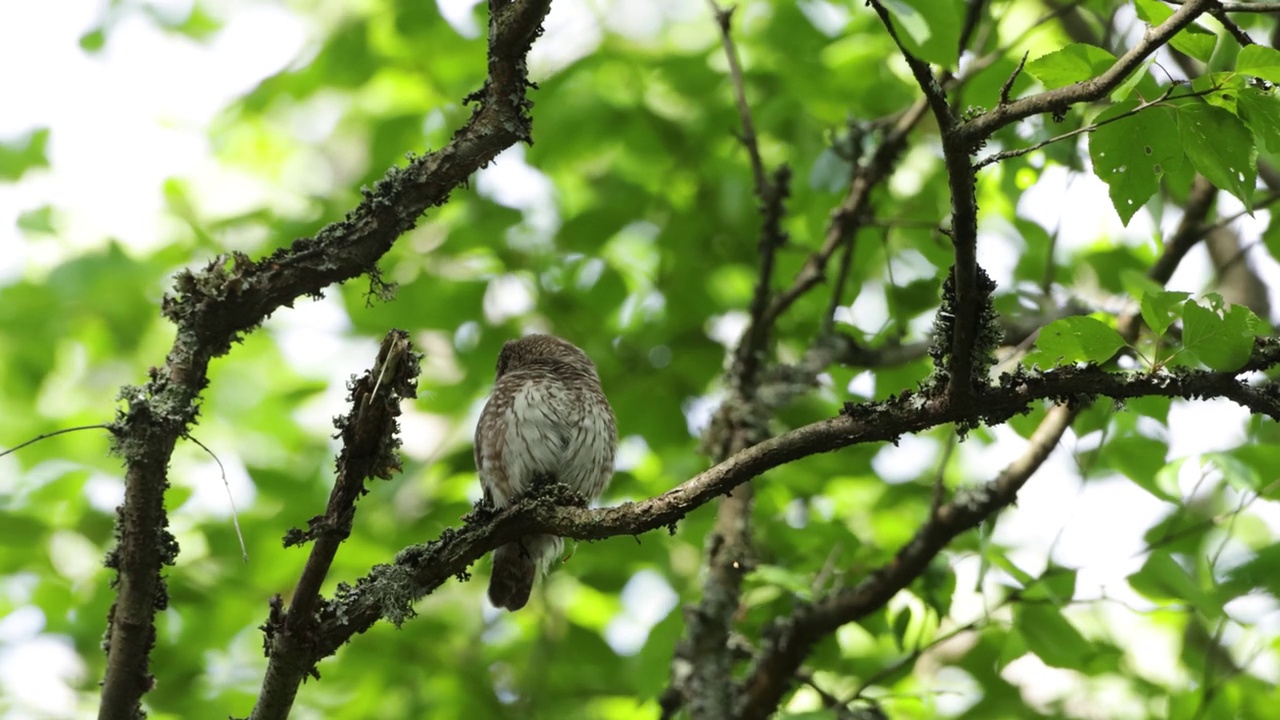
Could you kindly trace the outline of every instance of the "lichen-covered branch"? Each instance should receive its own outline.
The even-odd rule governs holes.
[[[1151,55],[1168,43],[1173,36],[1216,5],[1216,0],[1189,0],[1164,22],[1146,31],[1142,39],[1099,76],[1059,88],[1042,92],[995,107],[961,124],[957,133],[960,141],[975,148],[998,130],[1017,121],[1036,115],[1063,110],[1074,104],[1099,100],[1116,88]]]
[[[314,665],[306,662],[317,610],[324,603],[319,593],[339,546],[351,533],[358,499],[366,493],[365,480],[375,478],[387,479],[400,470],[398,424],[401,400],[415,397],[420,358],[413,350],[405,331],[392,330],[384,339],[374,367],[350,385],[351,412],[336,421],[342,442],[334,484],[325,513],[309,520],[307,531],[292,530],[285,538],[286,547],[310,541],[314,544],[286,610],[279,595],[271,601],[272,612],[264,628],[264,645],[269,662],[252,716],[254,720],[286,719],[299,687],[308,674],[315,674]]]
[[[376,277],[376,263],[402,233],[414,226],[424,211],[445,201],[450,192],[501,151],[530,136],[525,58],[549,8],[550,0],[523,0],[517,3],[490,0],[489,76],[483,89],[470,98],[477,105],[471,117],[443,149],[414,159],[405,168],[393,168],[344,219],[257,262],[239,254],[213,260],[201,271],[180,273],[173,293],[163,302],[162,313],[177,325],[174,343],[163,364],[152,369],[146,385],[124,388],[119,397],[127,404],[113,423],[114,449],[124,460],[126,489],[116,528],[116,545],[108,557],[108,566],[116,570],[117,599],[110,613],[104,646],[108,655],[99,718],[141,717],[141,698],[154,682],[149,671],[149,653],[155,641],[154,613],[167,607],[167,594],[160,574],[163,566],[174,562],[179,548],[168,530],[163,495],[168,486],[167,468],[174,446],[196,419],[210,361],[228,352],[232,344],[274,312],[301,297],[319,295],[325,287],[368,273]]]

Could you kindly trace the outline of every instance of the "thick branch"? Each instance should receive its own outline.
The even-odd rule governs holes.
[[[162,565],[174,562],[178,548],[168,531],[163,502],[169,458],[177,440],[195,420],[210,360],[228,352],[232,343],[282,306],[290,306],[298,297],[318,295],[328,285],[376,271],[375,263],[427,208],[443,203],[451,191],[504,149],[528,137],[525,58],[551,0],[526,0],[516,3],[490,1],[489,79],[473,99],[479,104],[467,123],[442,150],[414,159],[405,169],[393,168],[344,220],[327,226],[314,238],[305,238],[257,263],[237,254],[228,262],[218,258],[201,271],[181,273],[176,282],[177,293],[164,299],[163,313],[177,325],[176,339],[163,367],[154,369],[146,386],[124,388],[120,396],[129,405],[114,422],[115,451],[124,457],[126,488],[117,526],[117,544],[107,563],[118,571],[118,596],[109,618],[106,643],[108,658],[99,718],[129,718],[141,713],[140,699],[153,683],[148,670],[148,655],[155,638],[154,614],[168,605],[160,574]]]
[[[900,40],[888,12],[880,2],[872,0],[871,4],[905,59],[932,112],[940,130],[951,198],[952,218],[951,237],[955,255],[951,273],[953,302],[944,301],[944,311],[952,314],[948,323],[951,333],[947,367],[949,378],[947,393],[952,403],[968,404],[971,400],[975,387],[985,383],[985,376],[980,384],[974,374],[987,368],[974,362],[975,348],[978,344],[979,311],[983,299],[978,278],[976,176],[971,157],[976,147],[959,132],[959,120],[952,111],[944,91],[927,64],[910,53]]]
[[[755,191],[762,220],[759,238],[760,268],[750,308],[750,321],[736,349],[728,375],[731,397],[720,407],[705,444],[715,460],[721,460],[757,443],[767,435],[761,404],[756,396],[757,378],[765,364],[774,318],[765,316],[772,294],[773,274],[777,252],[788,239],[782,227],[791,171],[783,164],[770,176],[766,174],[746,94],[745,79],[731,32],[732,10],[721,9],[714,0],[707,2],[717,22],[734,87],[735,98],[743,128],[742,140],[750,156]],[[688,681],[672,683],[677,695],[682,693],[690,699],[690,713],[695,719],[723,717],[730,703],[731,658],[726,650],[731,623],[738,606],[743,569],[750,562],[752,489],[748,483],[736,488],[718,507],[715,531],[708,537],[706,572],[700,603],[687,609],[686,635],[673,662],[673,675]],[[686,661],[691,672],[680,672]]]

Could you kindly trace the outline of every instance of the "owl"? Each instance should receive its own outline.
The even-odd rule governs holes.
[[[515,503],[541,483],[562,482],[591,502],[599,498],[613,474],[617,440],[616,421],[591,359],[578,347],[557,337],[537,334],[506,342],[498,358],[495,385],[477,424],[474,448],[475,463],[485,498],[498,510]],[[496,549],[488,593],[493,606],[515,611],[526,605],[536,577],[562,555],[563,539],[552,535],[532,535]]]

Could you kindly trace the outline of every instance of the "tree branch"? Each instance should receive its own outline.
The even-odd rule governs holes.
[[[791,286],[777,295],[766,312],[766,317],[771,324],[803,295],[825,279],[827,265],[837,249],[852,242],[870,214],[872,191],[891,175],[898,159],[905,147],[908,135],[925,115],[928,105],[921,99],[902,114],[883,138],[868,163],[857,168],[848,191],[837,208],[833,211],[825,232],[823,244],[818,251],[811,254]]]
[[[950,336],[941,340],[950,344],[946,360],[948,398],[954,403],[965,404],[971,402],[976,388],[986,383],[986,366],[975,362],[974,353],[984,351],[979,347],[979,313],[988,293],[980,281],[976,247],[977,231],[976,174],[970,155],[978,148],[960,133],[959,119],[953,113],[944,91],[927,64],[909,52],[898,36],[887,10],[879,0],[869,1],[907,63],[939,127],[951,199],[951,237],[955,255],[951,272],[951,297],[944,291],[943,307],[939,312],[940,324],[949,328]]]
[[[773,323],[766,315],[771,296],[776,253],[788,240],[782,228],[791,170],[783,164],[770,177],[766,174],[746,94],[745,80],[731,32],[732,9],[724,10],[713,0],[707,2],[718,25],[733,84],[735,98],[743,128],[742,140],[748,151],[762,223],[758,242],[760,268],[749,311],[750,321],[735,350],[728,377],[731,394],[717,412],[704,444],[717,461],[748,448],[767,436],[761,404],[756,396],[757,378],[765,364]],[[686,609],[686,634],[673,660],[673,702],[686,697],[693,718],[722,717],[730,704],[732,658],[727,650],[731,622],[739,604],[741,580],[751,561],[751,510],[754,496],[750,484],[742,484],[719,504],[715,529],[708,539],[706,571],[701,601]],[[690,672],[684,673],[686,658]]]
[[[531,533],[549,533],[580,540],[596,540],[672,527],[690,512],[771,469],[808,456],[867,442],[888,441],[946,423],[966,421],[998,424],[1046,399],[1072,404],[1103,396],[1119,400],[1150,396],[1178,397],[1186,399],[1228,398],[1257,413],[1280,419],[1280,392],[1273,383],[1253,388],[1229,373],[1205,371],[1147,374],[1110,373],[1094,368],[1061,368],[1041,373],[1017,372],[984,393],[981,404],[963,409],[938,398],[908,392],[883,402],[847,406],[840,416],[808,425],[749,447],[665,493],[644,501],[594,510],[565,506],[572,498],[557,496],[558,490],[527,500],[499,513],[477,512],[465,518],[463,528],[445,530],[436,541],[403,549],[392,564],[377,566],[353,587],[341,585],[336,598],[320,607],[309,664],[314,664],[383,618],[398,624],[413,615],[412,604],[454,577],[466,580],[469,565],[501,544]],[[986,486],[964,493],[941,508],[936,519],[899,553],[914,565],[928,552],[1007,504],[1020,471],[1017,464]],[[870,598],[884,598],[892,586],[909,582],[893,562],[855,588],[843,590],[780,624],[802,630],[785,641],[790,648],[806,647],[840,624],[837,620],[863,608]],[[1280,342],[1268,340],[1258,343],[1249,369],[1271,368],[1280,363]],[[780,666],[775,659],[763,664],[748,678],[749,706],[761,707],[761,673]],[[785,684],[769,693],[776,698],[785,690]],[[785,638],[774,632],[775,646]]]
[[[255,720],[282,720],[288,716],[300,684],[309,675],[318,676],[306,650],[316,621],[316,608],[324,602],[318,593],[340,545],[350,534],[356,511],[356,501],[366,493],[365,479],[388,478],[401,467],[396,451],[401,400],[415,397],[420,355],[413,351],[406,332],[394,329],[385,337],[374,367],[350,385],[351,412],[337,421],[343,443],[335,480],[325,514],[311,519],[307,531],[292,530],[285,538],[286,547],[310,540],[315,542],[286,612],[280,595],[271,600],[272,613],[263,628],[265,650],[269,660],[261,691],[251,717]]]
[[[1280,14],[1280,3],[1272,2],[1219,2],[1219,11],[1227,13],[1250,13],[1273,14]],[[1182,0],[1164,0],[1165,2],[1175,5],[1182,5],[1187,4]]]
[[[814,604],[801,606],[789,617],[775,621],[766,630],[758,660],[749,672],[735,717],[749,719],[768,718],[777,707],[795,672],[814,644],[846,623],[857,621],[878,609],[919,576],[933,557],[955,538],[1013,502],[1019,490],[1044,461],[1074,417],[1075,412],[1060,404],[1053,408],[1034,434],[1027,452],[991,482],[977,488],[960,492],[952,501],[941,506],[909,542],[900,549],[893,559],[853,587],[840,589]]]
[[[1189,0],[1162,24],[1146,31],[1142,40],[1120,58],[1107,70],[1097,77],[1000,105],[960,125],[957,134],[959,142],[971,148],[977,148],[998,130],[1008,125],[1034,115],[1062,110],[1075,103],[1096,101],[1104,97],[1122,83],[1129,74],[1139,67],[1144,60],[1164,45],[1175,35],[1212,7],[1217,0]]]
[[[314,238],[304,238],[256,263],[239,254],[213,260],[204,270],[178,274],[175,293],[164,299],[161,312],[177,325],[176,338],[163,366],[153,369],[145,386],[123,388],[119,397],[128,404],[113,423],[114,451],[124,459],[126,489],[116,528],[116,547],[108,554],[107,565],[116,570],[117,599],[109,615],[106,636],[107,666],[102,688],[99,718],[130,718],[141,714],[141,697],[154,683],[149,671],[149,652],[155,641],[154,614],[169,604],[160,569],[174,563],[178,550],[164,508],[168,462],[176,442],[196,419],[210,361],[228,352],[232,344],[282,306],[290,306],[298,297],[319,295],[326,286],[368,273],[376,277],[376,262],[427,208],[443,203],[451,191],[504,149],[530,136],[525,58],[551,0],[524,0],[518,3],[490,0],[489,76],[482,90],[470,98],[478,104],[471,117],[443,149],[412,160],[406,168],[392,168],[345,219],[323,228]]]

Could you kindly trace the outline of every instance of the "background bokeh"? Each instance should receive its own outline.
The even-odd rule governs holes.
[[[218,456],[227,474],[195,443],[179,445],[166,502],[181,550],[152,661],[159,683],[146,699],[153,718],[225,717],[249,712],[265,667],[260,630],[271,594],[290,593],[306,555],[279,540],[325,507],[333,465],[332,417],[344,411],[345,379],[368,368],[387,329],[406,328],[425,355],[419,399],[404,411],[405,473],[371,486],[325,590],[456,524],[478,496],[469,439],[502,342],[529,330],[556,332],[595,358],[622,432],[619,472],[603,503],[655,496],[708,466],[697,441],[720,397],[726,351],[739,337],[756,275],[758,214],[715,24],[702,3],[558,0],[533,53],[535,144],[509,151],[400,240],[379,266],[399,292],[385,303],[360,279],[279,313],[213,365],[195,437]],[[231,250],[259,257],[340,218],[389,167],[443,144],[470,112],[461,102],[485,77],[484,9],[464,0],[163,2],[71,0],[0,6],[0,448],[62,428],[110,421],[121,385],[140,383],[174,338],[157,309],[175,271]],[[1224,599],[1210,591],[1240,567],[1267,577],[1278,531],[1275,430],[1228,403],[1133,402],[1126,412],[1104,402],[1090,410],[1005,517],[960,541],[923,584],[819,649],[813,660],[824,683],[850,692],[869,682],[893,717],[1167,717],[1212,683],[1248,718],[1280,677],[1280,625],[1274,576]],[[294,717],[653,717],[683,623],[678,604],[697,600],[708,506],[666,532],[581,545],[520,614],[498,614],[483,601],[485,562],[473,582],[446,584],[400,630],[382,623],[321,664],[322,680],[303,687]],[[91,716],[105,660],[99,645],[113,594],[103,563],[124,481],[102,429],[55,436],[0,460],[0,718]],[[1019,452],[1042,409],[1003,428],[977,430],[956,447],[949,428],[811,458],[771,472],[759,483],[755,513],[761,569],[749,578],[741,622],[751,633],[822,582],[850,582],[889,557],[927,515],[935,475],[953,487],[987,480]],[[766,163],[795,169],[778,278],[791,279],[818,242],[850,170],[840,144],[848,119],[875,119],[905,108],[919,93],[874,15],[859,2],[742,2],[734,20]],[[1000,309],[1022,313],[1051,265],[1059,292],[1116,311],[1123,269],[1145,269],[1180,214],[1173,196],[1122,224],[1075,140],[985,170],[980,182],[982,263],[1001,285]],[[870,345],[919,339],[928,331],[951,249],[936,228],[950,210],[935,132],[924,128],[876,205],[883,216],[859,237],[839,327]],[[914,387],[931,372],[927,358],[877,371],[835,367],[818,390],[778,414],[777,430],[831,416],[845,399],[880,398]],[[1039,56],[1068,42],[1058,24],[1033,25],[1048,6],[1004,1],[998,36],[1017,46],[966,86],[966,101],[990,107],[1023,50]],[[1277,280],[1273,215],[1264,209],[1233,221],[1258,274]],[[828,296],[811,294],[779,324],[779,358],[798,359],[818,327]],[[1215,277],[1203,251],[1194,252],[1169,287],[1199,294]],[[1036,118],[1000,135],[1010,145],[1083,123],[1074,109],[1061,129]],[[1005,603],[1009,586],[1052,588],[1046,605]],[[227,491],[236,504],[250,561],[242,563]],[[797,714],[821,705],[805,688],[790,703]],[[968,627],[917,661],[912,649]],[[1132,12],[1116,21],[1121,37],[1142,29]],[[962,5],[935,0],[938,18]],[[1240,208],[1224,195],[1221,217]]]

